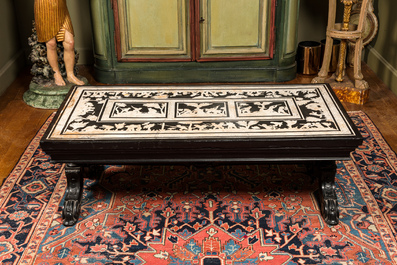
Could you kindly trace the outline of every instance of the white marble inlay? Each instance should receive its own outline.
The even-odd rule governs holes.
[[[309,85],[269,85],[185,86],[88,86],[76,87],[68,100],[49,137],[51,139],[94,139],[137,138],[149,139],[158,138],[213,138],[224,137],[228,138],[301,137],[345,136],[354,135],[353,131],[331,93],[325,85],[319,84]]]

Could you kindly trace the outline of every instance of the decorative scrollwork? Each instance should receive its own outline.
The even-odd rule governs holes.
[[[67,200],[64,205],[63,212],[62,211],[63,224],[66,226],[72,226],[76,224],[79,218],[81,205],[80,206],[80,202],[77,200]]]
[[[66,226],[71,226],[75,224],[78,220],[80,213],[81,202],[83,190],[83,184],[82,167],[72,164],[68,164],[65,169],[67,180],[67,186],[66,190],[64,207],[62,212],[64,221],[62,222]]]
[[[324,161],[320,162],[317,162],[314,164],[315,168],[314,173],[320,177],[320,192],[319,201],[321,212],[325,222],[329,225],[335,225],[339,223],[339,213],[337,197],[336,192],[335,178],[336,170],[336,165],[334,161]]]

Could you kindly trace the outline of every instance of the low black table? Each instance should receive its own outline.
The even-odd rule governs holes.
[[[66,164],[67,187],[63,211],[64,225],[74,225],[79,218],[84,176],[101,174],[102,165],[117,164],[225,162],[263,163],[308,162],[313,166],[313,175],[320,178],[320,206],[323,217],[328,224],[337,225],[339,213],[334,181],[336,169],[335,160],[350,160],[350,153],[363,142],[361,136],[329,86],[325,84],[309,84],[305,85],[231,85],[183,86],[77,86],[72,89],[57,113],[41,141],[41,148],[51,156],[52,161]]]

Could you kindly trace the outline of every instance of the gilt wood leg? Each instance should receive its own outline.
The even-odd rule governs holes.
[[[316,162],[315,166],[316,170],[315,171],[319,178],[320,191],[319,194],[319,202],[321,213],[323,217],[325,222],[330,225],[335,225],[339,223],[339,213],[337,197],[335,190],[336,190],[335,182],[336,170],[336,166],[335,161],[323,161],[321,162]]]

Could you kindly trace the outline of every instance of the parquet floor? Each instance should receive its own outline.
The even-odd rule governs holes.
[[[22,98],[24,92],[28,89],[31,78],[29,69],[25,69],[0,98],[0,183],[6,178],[15,166],[26,147],[39,129],[46,120],[55,110],[46,110],[33,108],[25,104]],[[393,150],[397,151],[397,96],[391,92],[387,86],[379,79],[369,67],[364,64],[362,68],[365,80],[367,80],[370,86],[370,97],[368,102],[363,105],[349,104],[344,104],[346,110],[362,110],[371,118]],[[80,75],[85,76],[92,85],[100,85],[94,79],[92,73],[93,70],[91,66],[80,66]],[[309,83],[314,76],[308,76],[298,75],[297,78],[286,83]]]

